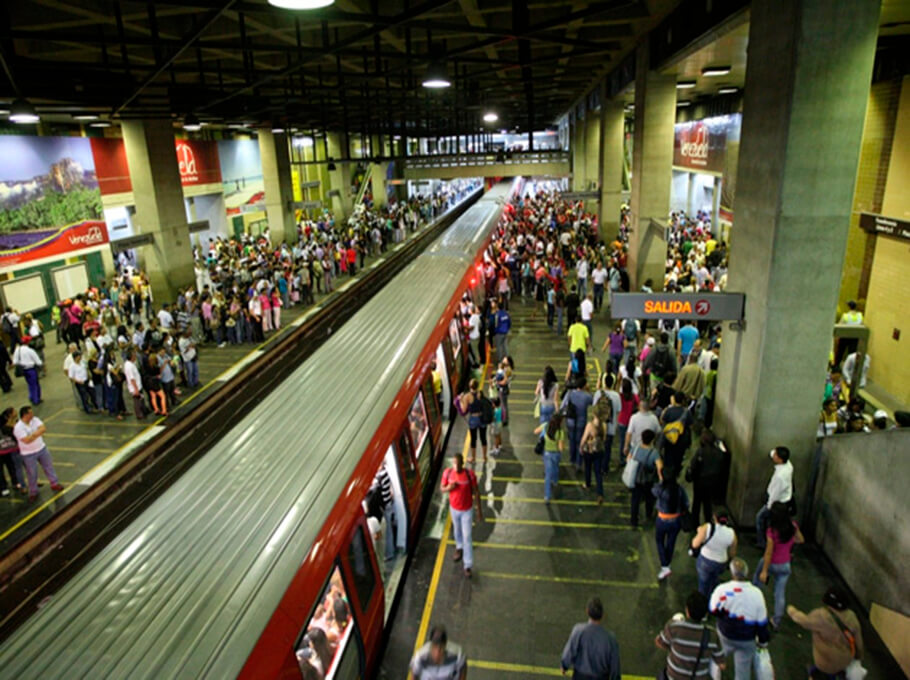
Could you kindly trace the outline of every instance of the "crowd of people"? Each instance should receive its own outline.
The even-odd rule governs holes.
[[[489,397],[473,379],[467,392],[456,397],[456,407],[466,418],[470,434],[467,462],[458,454],[443,478],[453,511],[457,560],[464,560],[467,577],[472,570],[471,525],[481,506],[473,469],[478,441],[487,460],[487,428],[508,426],[508,415],[495,416],[506,402],[514,363],[508,353],[509,305],[518,295],[538,303],[534,315],[544,315],[554,332],[567,338],[567,364],[563,380],[560,366],[546,366],[535,387],[536,447],[544,462],[544,502],[559,494],[560,467],[565,454],[583,490],[603,503],[605,475],[618,470],[629,491],[630,525],[652,524],[660,565],[657,580],[669,579],[678,536],[684,533],[687,553],[695,559],[697,578],[683,614],[672,617],[654,643],[669,653],[660,677],[678,680],[718,673],[730,661],[737,680],[746,680],[770,663],[766,648],[786,615],[813,634],[813,678],[842,678],[846,667],[863,656],[859,619],[847,608],[847,596],[835,586],[828,590],[820,607],[806,615],[786,603],[793,548],[805,540],[797,523],[790,450],[778,445],[770,454],[773,467],[764,505],[756,515],[756,544],[763,554],[753,569],[736,553],[741,540],[725,504],[731,453],[712,429],[716,377],[724,346],[721,326],[668,319],[651,326],[634,319],[614,319],[611,333],[598,339],[604,358],[600,375],[589,372],[587,357],[596,350],[592,317],[607,312],[611,293],[629,290],[626,262],[628,220],[624,220],[616,241],[607,245],[598,241],[596,218],[586,213],[582,204],[563,200],[555,193],[540,192],[513,200],[495,233],[482,272],[485,294],[483,303],[464,300],[460,319],[481,363],[487,350],[495,354]],[[726,245],[712,236],[707,216],[671,216],[665,290],[722,291],[726,281]],[[594,597],[587,606],[588,621],[574,628],[562,654],[561,666],[579,678],[620,678],[619,649],[615,636],[603,628],[604,606]],[[428,642],[422,653],[453,661],[464,658],[463,650],[445,654],[445,639]],[[770,607],[764,591],[773,584]],[[611,468],[615,444],[617,464]],[[728,570],[732,579],[720,582]]]
[[[477,186],[474,179],[440,184],[432,194],[421,195],[374,210],[361,205],[347,220],[338,220],[327,210],[317,219],[301,219],[295,240],[290,243],[272,243],[267,230],[259,236],[210,239],[206,248],[194,248],[195,282],[179,290],[175,301],[157,301],[147,274],[131,266],[121,267],[113,278],[52,306],[49,329],[34,315],[7,308],[0,317],[0,388],[8,394],[14,385],[9,368],[27,384],[29,402],[34,408],[43,402],[41,381],[49,371],[44,353],[48,343],[64,344],[66,351],[60,368],[71,385],[75,406],[88,415],[106,415],[119,421],[132,414],[137,419],[168,415],[184,395],[199,386],[199,349],[260,342],[281,327],[281,309],[315,303],[315,294],[333,292],[337,278],[357,275],[367,256],[377,256],[447,210]],[[9,485],[1,473],[3,496],[14,486],[33,500],[37,495],[37,466],[30,466],[10,433],[6,438],[2,458],[8,472]],[[51,466],[47,473],[53,489],[58,485]]]

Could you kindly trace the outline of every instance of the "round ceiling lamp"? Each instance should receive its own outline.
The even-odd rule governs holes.
[[[444,58],[438,58],[431,61],[428,66],[426,73],[422,82],[422,87],[430,89],[443,89],[451,86],[451,82],[449,78],[445,60]]]
[[[9,119],[13,122],[19,124],[33,124],[38,122],[40,118],[36,111],[35,107],[31,103],[21,98],[14,101],[11,105]]]
[[[185,117],[183,125],[183,129],[186,131],[193,132],[201,130],[202,124],[196,116],[192,114],[190,114]]]
[[[494,112],[491,111],[484,114],[483,120],[488,123],[493,123],[498,121],[498,115]]]
[[[269,4],[279,8],[293,10],[312,10],[327,7],[333,4],[335,0],[268,0]]]

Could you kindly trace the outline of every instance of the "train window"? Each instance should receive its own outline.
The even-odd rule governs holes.
[[[357,648],[356,642],[350,645],[353,626],[353,621],[348,596],[345,589],[340,569],[336,565],[304,633],[297,647],[296,654],[302,675],[305,680],[332,680],[357,676],[340,673],[340,668],[345,665],[348,654],[346,648]]]
[[[434,379],[431,373],[431,377],[422,385],[422,390],[425,402],[428,406],[428,410],[431,422],[436,423],[439,419],[439,404],[441,400],[441,392],[440,397],[436,397]],[[441,388],[441,374],[439,378]]]
[[[354,586],[360,605],[361,611],[366,612],[369,608],[371,599],[376,583],[376,576],[373,570],[373,564],[370,558],[365,537],[362,526],[358,526],[349,547],[348,559],[354,579]]]
[[[418,393],[412,405],[409,415],[409,422],[411,433],[411,439],[414,445],[415,449],[419,451],[428,432],[428,422],[422,393]]]
[[[425,438],[422,446],[419,452],[418,459],[418,465],[422,479],[427,481],[432,461],[432,444],[430,438]],[[430,486],[427,482],[425,489],[428,491],[432,488]]]
[[[417,479],[417,472],[412,451],[412,444],[406,432],[403,432],[399,438],[398,444],[394,447],[399,459],[401,469],[406,483],[409,488],[412,488]]]
[[[458,357],[461,347],[461,334],[457,319],[452,319],[449,326],[449,336],[453,351],[453,356]]]

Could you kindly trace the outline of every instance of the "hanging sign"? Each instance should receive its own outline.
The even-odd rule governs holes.
[[[611,311],[612,318],[704,320],[722,320],[741,321],[744,316],[745,295],[740,293],[615,293],[612,298]]]
[[[910,240],[910,222],[877,214],[865,213],[860,213],[860,227],[866,231],[874,234],[888,236],[903,240]]]
[[[719,116],[708,119],[676,124],[674,130],[674,148],[673,167],[720,174],[724,172],[727,139],[731,116]]]

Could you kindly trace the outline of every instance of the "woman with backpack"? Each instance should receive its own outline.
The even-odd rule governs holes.
[[[567,387],[579,383],[582,378],[586,378],[586,356],[584,350],[577,349],[567,365],[565,380]]]
[[[603,504],[603,466],[607,429],[607,422],[600,417],[604,414],[602,409],[592,408],[592,418],[586,425],[582,437],[580,446],[584,465],[584,473],[585,481],[581,488],[585,491],[589,490],[591,482],[591,473],[593,468],[596,482],[597,498],[598,505]],[[604,406],[608,405],[609,401],[605,399],[598,402]]]
[[[470,433],[470,454],[466,463],[473,464],[476,459],[477,440],[480,439],[484,463],[487,462],[487,423],[484,423],[483,412],[481,401],[483,397],[480,391],[477,379],[471,378],[468,391],[460,396],[461,409],[466,414]]]
[[[780,626],[781,621],[786,610],[786,586],[791,573],[791,554],[794,544],[803,544],[805,540],[797,524],[793,521],[787,503],[776,502],[771,505],[768,527],[766,531],[766,544],[763,556],[759,561],[754,573],[753,584],[762,587],[768,583],[769,575],[774,577],[774,613],[770,620],[771,626],[776,629]]]
[[[543,454],[545,479],[544,484],[544,498],[546,505],[550,502],[553,487],[558,485],[561,454],[565,448],[567,436],[562,426],[563,422],[562,413],[554,412],[547,423],[539,425],[534,431],[535,434],[543,436],[544,444],[544,450]]]
[[[556,410],[556,401],[558,394],[558,382],[554,371],[552,367],[548,365],[545,368],[543,377],[539,380],[535,389],[535,398],[538,402],[539,406],[539,423],[542,425],[547,423]]]
[[[661,482],[653,486],[652,493],[656,499],[657,517],[655,525],[657,548],[661,566],[658,576],[658,580],[663,580],[672,574],[670,567],[674,551],[676,539],[681,529],[683,515],[688,511],[689,500],[685,490],[677,482],[677,470],[671,466],[663,469]]]

